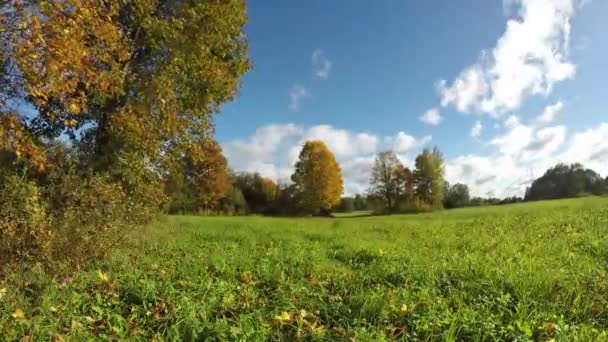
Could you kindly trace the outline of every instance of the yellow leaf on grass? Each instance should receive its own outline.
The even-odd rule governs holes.
[[[99,279],[103,282],[108,282],[109,280],[109,279],[108,275],[100,270],[98,270],[97,273]]]
[[[19,320],[20,319],[25,319],[25,314],[22,309],[18,308],[16,308],[14,314],[13,312],[12,317]]]

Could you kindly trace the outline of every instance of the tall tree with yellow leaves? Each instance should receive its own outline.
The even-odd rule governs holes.
[[[11,96],[23,98],[36,107],[36,116],[30,120],[15,117],[15,113],[0,113],[0,127],[11,139],[2,139],[0,148],[16,151],[21,158],[32,159],[37,163],[43,159],[31,145],[62,135],[69,135],[89,155],[89,164],[96,169],[114,169],[125,159],[138,158],[160,172],[170,163],[177,162],[189,147],[210,137],[213,131],[211,115],[219,110],[221,104],[234,98],[240,85],[240,78],[250,67],[243,27],[247,21],[245,1],[239,0],[213,1],[101,0],[38,0],[10,2],[2,8],[4,20],[0,21],[0,34],[3,40],[0,76],[21,85]]]
[[[295,171],[291,178],[294,183],[302,209],[309,213],[314,215],[322,213],[326,213],[340,203],[343,190],[343,182],[340,167],[333,154],[328,148],[324,142],[316,140],[314,141],[307,141],[304,145],[300,154],[299,159],[295,166]]]

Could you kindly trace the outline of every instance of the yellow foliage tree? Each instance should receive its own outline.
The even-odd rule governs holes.
[[[292,176],[292,180],[295,184],[302,209],[309,213],[314,214],[325,213],[340,203],[342,192],[343,194],[343,182],[340,167],[333,154],[323,141],[307,141],[304,145],[295,167],[295,171]]]
[[[192,148],[198,153],[193,153],[193,156],[198,156],[192,160],[193,164],[191,181],[194,188],[194,194],[195,204],[201,208],[207,210],[217,210],[221,200],[227,197],[232,189],[232,185],[227,170],[227,160],[222,154],[222,150],[219,144],[213,140],[206,143]]]
[[[0,148],[18,152],[19,156],[39,164],[43,161],[36,148],[24,143],[54,139],[66,133],[95,160],[93,167],[98,170],[115,169],[129,153],[146,162],[145,167],[160,170],[178,161],[186,150],[213,134],[212,114],[218,112],[221,104],[234,98],[240,85],[240,78],[251,66],[247,54],[248,44],[242,29],[247,21],[245,1],[239,0],[215,1],[211,0],[170,2],[151,0],[41,0],[31,2],[15,1],[4,6],[0,21],[0,100],[3,93],[27,99],[36,109],[36,116],[25,125],[24,120],[5,119],[6,114],[0,106],[0,125],[5,133],[23,136],[0,142]],[[4,84],[19,85],[6,90]],[[8,74],[6,65],[14,69]]]

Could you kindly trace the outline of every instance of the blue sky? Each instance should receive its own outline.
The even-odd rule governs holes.
[[[449,182],[467,182],[475,194],[500,196],[521,194],[532,177],[538,177],[552,163],[580,161],[606,175],[608,169],[608,125],[608,114],[605,109],[608,49],[603,42],[608,34],[608,1],[554,0],[480,0],[384,1],[318,0],[306,2],[267,0],[249,2],[249,23],[246,28],[254,69],[244,77],[240,98],[224,107],[216,118],[217,138],[222,144],[231,166],[237,170],[256,171],[280,181],[287,180],[301,143],[310,137],[325,140],[341,162],[348,194],[365,191],[374,153],[392,148],[406,164],[411,165],[416,153],[425,146],[437,145],[444,153],[446,160],[446,176]]]

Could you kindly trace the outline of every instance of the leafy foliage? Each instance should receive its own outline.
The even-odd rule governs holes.
[[[583,165],[577,163],[569,165],[563,164],[559,164],[547,170],[543,176],[533,182],[530,188],[527,189],[525,199],[530,200],[556,199],[561,198],[575,197],[580,194],[586,193],[598,195],[606,192],[608,185],[601,176],[591,169],[585,169]]]
[[[166,190],[173,199],[169,209],[169,213],[194,213],[202,211],[221,211],[223,204],[230,194],[232,189],[232,185],[227,166],[227,162],[218,143],[210,140],[197,145],[193,145],[188,152],[182,159],[182,163],[167,181]]]
[[[272,209],[275,201],[279,195],[279,186],[272,180],[262,176],[257,173],[250,173],[242,172],[233,176],[233,183],[235,187],[241,190],[247,205],[249,212],[253,213],[268,214]]]
[[[449,209],[454,208],[460,208],[468,206],[470,203],[470,196],[468,186],[464,184],[459,183],[452,185],[446,183],[445,187],[446,195],[444,199],[444,207]]]
[[[1,196],[5,201],[0,239],[4,253],[15,257],[3,257],[2,263],[22,260],[24,255],[49,267],[62,260],[70,264],[103,254],[134,226],[149,222],[166,204],[164,179],[183,180],[173,185],[189,186],[197,208],[220,208],[231,191],[231,183],[226,172],[226,162],[213,138],[213,113],[218,112],[221,104],[234,98],[240,86],[240,77],[252,67],[247,54],[248,44],[242,29],[247,21],[245,2],[240,0],[217,1],[95,0],[36,0],[3,2],[0,19],[0,150]],[[10,110],[5,104],[8,99],[23,101],[35,108],[27,114]],[[68,140],[69,147],[56,148],[57,142]]]
[[[322,141],[306,141],[300,153],[298,161],[295,166],[295,171],[292,177],[295,187],[296,192],[299,193],[302,208],[308,213],[315,214],[326,212],[340,203],[341,195],[343,191],[343,182],[340,168],[333,154]]]
[[[421,202],[434,208],[441,208],[444,195],[444,186],[445,188],[443,158],[441,153],[436,146],[433,150],[425,149],[422,153],[417,156],[415,163],[416,167],[413,174],[415,187],[416,196]]]
[[[350,213],[354,211],[355,209],[355,202],[354,198],[350,197],[343,197],[341,200],[340,204],[337,208],[336,211],[344,213]]]
[[[372,169],[370,182],[371,184],[369,195],[375,198],[381,212],[396,212],[399,206],[399,202],[412,200],[414,195],[414,185],[411,171],[403,165],[393,151],[385,151],[377,154],[374,165]]]
[[[369,209],[368,206],[366,198],[360,194],[356,194],[354,198],[354,206],[356,211],[364,211]]]

